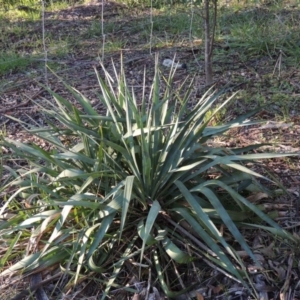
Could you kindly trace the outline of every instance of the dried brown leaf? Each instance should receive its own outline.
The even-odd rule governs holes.
[[[268,194],[260,192],[257,193],[246,198],[251,202],[257,202],[262,199],[270,197],[268,195]]]
[[[204,300],[204,299],[203,295],[196,291],[196,296],[197,300]]]

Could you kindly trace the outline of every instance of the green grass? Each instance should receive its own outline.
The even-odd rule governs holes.
[[[254,8],[246,10],[244,9],[235,13],[230,9],[223,11],[220,20],[219,26],[220,34],[224,33],[223,37],[229,44],[233,48],[241,48],[241,50],[248,55],[268,55],[270,56],[278,54],[279,50],[282,50],[286,55],[291,56],[298,61],[299,59],[299,47],[298,43],[300,36],[300,32],[299,27],[300,23],[299,16],[299,10],[295,11],[292,9],[279,8],[275,11],[268,8]]]
[[[215,61],[214,68],[217,80],[225,74],[232,72],[232,79],[234,83],[239,84],[246,82],[245,99],[246,104],[254,103],[261,104],[261,100],[254,99],[265,99],[283,106],[280,111],[290,110],[297,99],[294,85],[290,84],[288,76],[288,69],[300,62],[300,50],[299,10],[289,8],[286,2],[277,2],[273,5],[265,7],[262,3],[255,5],[249,3],[231,2],[230,6],[226,6],[221,1],[216,34]],[[150,21],[149,9],[142,10],[137,7],[129,9],[134,13],[129,17],[125,10],[118,10],[114,18],[106,17],[104,22],[105,44],[103,48],[101,21],[98,15],[93,19],[80,26],[67,26],[59,27],[60,22],[47,20],[46,41],[49,60],[64,59],[81,53],[89,57],[96,57],[101,52],[101,56],[126,49],[147,50],[151,47],[163,52],[169,49],[173,52],[189,50],[191,41],[198,39],[203,39],[203,22],[196,7],[191,29],[190,24],[191,11],[185,6],[180,4],[172,5],[166,2],[161,6],[153,9],[153,25]],[[28,66],[32,66],[32,58],[44,58],[44,52],[41,31],[41,23],[32,15],[21,12],[25,15],[20,19],[17,15],[9,20],[2,15],[2,26],[4,30],[1,41],[3,48],[1,52],[0,72],[1,76],[25,70]],[[196,63],[195,58],[201,64],[204,59],[202,42],[198,55],[190,55],[187,62],[191,73],[203,75],[203,69]],[[47,11],[58,11],[70,3],[67,2],[48,2]],[[247,82],[247,73],[256,72],[261,73],[262,69],[264,73],[261,80]],[[63,71],[62,66],[51,61],[50,66]],[[39,6],[39,2],[24,2],[24,5]],[[33,64],[34,68],[42,72],[42,64]],[[282,50],[282,61],[276,67],[276,62],[281,52]],[[151,29],[153,36],[150,40]],[[268,56],[268,61],[263,59]]]
[[[32,59],[26,55],[22,56],[21,54],[13,52],[9,52],[5,51],[7,52],[0,52],[0,76],[7,74],[12,73],[19,71],[23,71],[27,69],[31,64],[32,63]]]
[[[284,7],[284,3],[276,2],[273,6],[265,8],[257,8],[249,3],[247,5],[237,2],[232,2],[230,7],[225,7],[221,1],[219,13],[216,40],[221,43],[226,43],[231,49],[235,49],[244,54],[246,61],[249,57],[265,55],[272,57],[278,55],[280,49],[287,56],[291,64],[299,62],[300,56],[299,40],[300,36],[298,12]],[[104,26],[104,34],[111,34],[111,40],[106,38],[107,45],[106,52],[114,51],[130,45],[130,36],[135,35],[139,42],[141,47],[149,47],[149,38],[151,30],[153,30],[153,46],[160,48],[168,47],[184,41],[188,41],[191,33],[193,39],[203,38],[203,24],[196,7],[192,27],[190,29],[190,11],[180,4],[171,5],[167,0],[160,7],[153,10],[153,24],[150,23],[149,14],[141,14],[140,12],[125,25],[125,35],[123,39],[117,32],[124,32],[124,24],[122,20],[127,18],[126,12],[120,13],[116,20],[105,19]],[[52,37],[48,35],[46,41],[51,48],[50,54],[62,57],[68,53],[76,53],[75,49],[70,49],[68,39],[76,36],[78,48],[85,43],[85,39],[102,38],[101,20],[92,20],[90,24],[78,32],[73,32],[71,27],[60,36],[60,44],[66,46],[57,46],[58,51],[52,51],[57,38],[56,33]],[[8,48],[14,47],[15,42],[11,38],[12,34],[16,35],[15,39],[22,39],[32,27],[28,25],[20,26],[10,23],[14,33],[4,34],[3,43]],[[29,50],[42,54],[43,50],[40,46],[41,34],[37,31],[37,36],[30,36],[28,43]],[[56,2],[51,1],[47,7],[48,12],[58,10],[71,3],[66,1]],[[17,19],[29,20],[34,23],[37,18],[23,11],[20,17],[17,13],[14,18],[6,14],[10,20]],[[39,2],[24,1],[23,5],[40,6]],[[218,52],[218,46],[215,55],[226,58],[226,53]],[[137,0],[136,5],[147,4]]]

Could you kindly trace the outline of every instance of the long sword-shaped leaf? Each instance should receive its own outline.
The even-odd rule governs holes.
[[[135,176],[128,176],[125,181],[124,186],[124,190],[122,207],[121,214],[121,222],[120,226],[119,241],[121,238],[124,227],[128,211],[129,206],[132,196],[132,189],[134,181]]]
[[[142,263],[142,260],[145,248],[146,243],[149,239],[150,233],[153,226],[161,208],[161,207],[158,201],[156,200],[154,200],[152,205],[151,207],[148,215],[146,221],[144,235],[142,246],[141,257],[140,255],[140,260]]]
[[[290,240],[294,240],[293,236],[286,231],[284,230],[275,222],[265,214],[255,205],[250,202],[230,187],[222,182],[217,180],[212,180],[205,182],[191,189],[191,193],[197,191],[206,186],[218,186],[227,191],[232,197],[235,201],[239,201],[244,205],[247,207],[254,213],[262,220],[266,222],[271,226],[279,231],[281,231],[281,235],[283,235]]]
[[[94,240],[91,245],[87,254],[86,257],[87,260],[92,256],[96,249],[100,244],[106,233],[109,229],[113,221],[114,217],[116,213],[114,212],[103,218],[99,230],[93,235]]]
[[[258,266],[260,265],[259,261],[257,259],[244,239],[244,238],[234,223],[224,207],[216,196],[209,188],[203,187],[201,189],[197,189],[197,191],[205,195],[206,197],[213,205],[226,226],[235,238],[238,243],[239,241],[239,243]]]
[[[170,257],[172,259],[178,263],[185,264],[186,264],[192,261],[193,259],[192,257],[185,252],[180,249],[167,237],[165,237],[162,242],[162,244],[166,252]]]
[[[200,224],[190,213],[187,209],[183,208],[174,208],[173,210],[179,214],[186,221],[190,224],[193,229],[197,232],[199,236],[213,252],[217,255],[218,261],[219,266],[230,273],[243,282],[241,275],[238,271],[236,266],[231,262],[225,254],[223,250],[223,249],[220,248],[216,242],[216,240],[212,238]],[[236,259],[239,264],[241,262],[237,259]]]
[[[137,237],[135,237],[128,245],[125,250],[120,260],[116,263],[115,262],[113,272],[112,274],[107,282],[105,290],[101,298],[102,300],[107,299],[107,296],[115,280],[120,273],[122,267],[124,263],[127,259],[131,252],[132,252],[133,248],[135,242]]]
[[[159,281],[163,290],[167,297],[172,298],[176,298],[176,297],[186,293],[192,289],[193,287],[193,285],[178,292],[174,292],[170,290],[164,278],[163,272],[161,266],[161,264],[159,260],[159,256],[157,252],[158,251],[154,251],[154,262],[158,276]]]
[[[237,260],[236,256],[235,255],[221,234],[218,230],[215,225],[205,212],[203,210],[191,193],[188,190],[180,181],[175,182],[175,183],[185,198],[193,208],[195,211],[200,220],[204,223],[210,232],[213,237],[220,242],[231,256],[236,260]]]

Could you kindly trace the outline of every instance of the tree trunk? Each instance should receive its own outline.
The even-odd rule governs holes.
[[[204,5],[205,5],[204,10],[204,15],[202,16],[204,20],[205,36],[205,69],[206,81],[206,85],[208,85],[212,84],[213,80],[212,81],[213,75],[213,63],[212,61],[215,36],[215,32],[217,20],[217,1],[219,0],[205,0]],[[213,18],[211,21],[210,14],[210,3],[212,3]]]
[[[205,15],[204,19],[205,37],[205,71],[206,81],[206,85],[209,85],[213,83],[212,76],[213,72],[212,65],[212,42],[210,32],[210,17],[209,4],[210,0],[205,0]]]

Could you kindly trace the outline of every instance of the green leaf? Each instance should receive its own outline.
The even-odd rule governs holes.
[[[124,186],[124,190],[122,207],[122,211],[120,228],[119,241],[121,238],[124,227],[129,206],[131,198],[132,198],[132,189],[134,181],[135,176],[128,176],[125,181]]]
[[[178,263],[182,263],[186,264],[192,261],[193,259],[192,257],[185,252],[181,250],[167,237],[166,236],[162,242],[162,244],[167,253],[170,257],[172,259]]]
[[[149,239],[151,230],[153,226],[161,208],[161,207],[158,201],[156,199],[152,204],[148,215],[146,221],[144,233],[142,248],[140,259],[141,263],[142,261],[146,243]]]
[[[138,233],[140,237],[142,240],[146,240],[145,244],[149,246],[153,245],[153,244],[157,243],[156,239],[154,239],[154,237],[150,234],[146,235],[145,233],[145,229],[144,222],[145,221],[141,220],[138,225]]]
[[[249,210],[256,214],[259,218],[267,223],[275,229],[276,229],[282,233],[287,238],[291,240],[293,237],[285,231],[275,222],[265,214],[255,205],[250,202],[235,191],[228,186],[226,185],[222,182],[216,180],[212,180],[201,184],[193,188],[191,191],[192,192],[196,191],[201,190],[202,187],[213,185],[216,185],[222,188],[228,192],[237,203],[238,201],[244,205],[249,208]]]
[[[161,264],[159,260],[159,256],[157,252],[158,251],[154,251],[154,262],[158,276],[159,281],[164,292],[166,296],[170,298],[174,298],[181,295],[186,293],[192,289],[193,288],[193,284],[189,287],[178,292],[174,292],[170,290],[164,278],[164,276],[161,268]]]
[[[87,254],[86,257],[87,260],[92,256],[96,249],[102,241],[106,233],[109,229],[113,221],[115,214],[115,212],[114,212],[103,218],[98,231],[94,234],[94,240],[91,245]]]
[[[7,260],[11,254],[13,250],[13,249],[18,242],[22,234],[22,233],[20,230],[13,238],[10,242],[8,248],[2,257],[1,256],[0,263],[0,268],[2,269],[5,264],[6,264]]]

